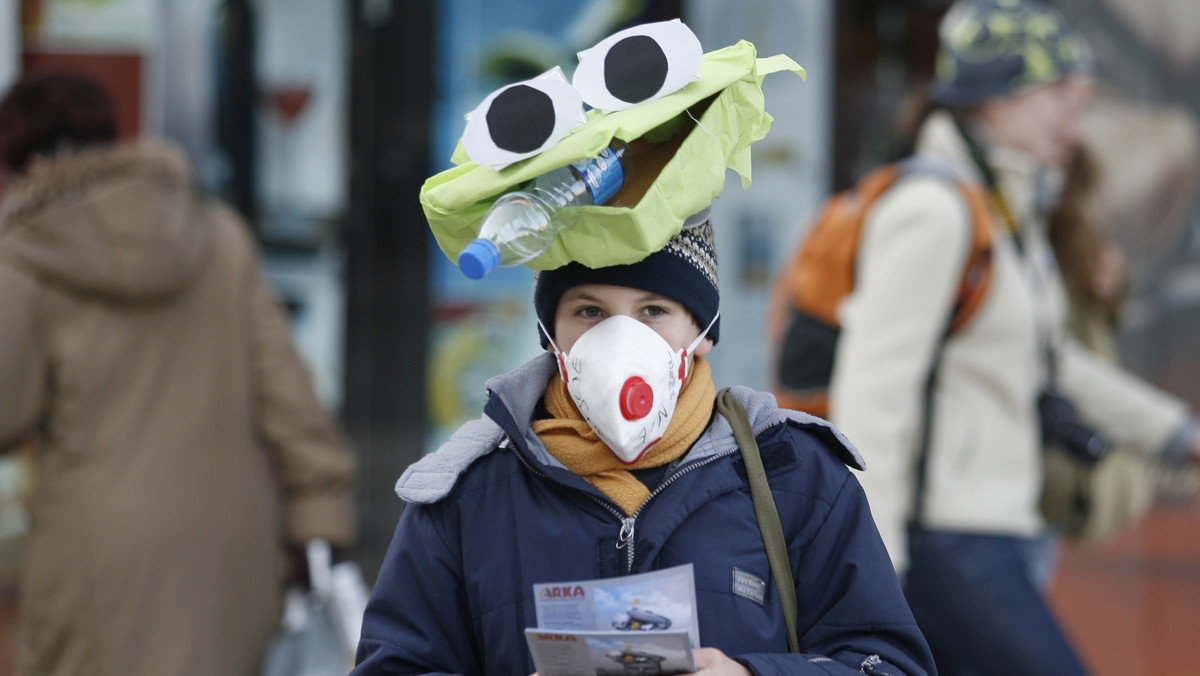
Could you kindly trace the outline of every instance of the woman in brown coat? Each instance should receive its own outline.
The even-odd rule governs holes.
[[[0,451],[32,440],[36,451],[36,488],[31,501],[32,526],[20,590],[21,618],[15,649],[19,675],[248,675],[256,673],[266,644],[281,615],[283,545],[320,537],[342,546],[352,538],[354,457],[312,392],[309,377],[290,340],[288,324],[264,280],[253,239],[231,210],[196,193],[184,155],[164,142],[115,143],[111,109],[103,92],[87,81],[63,74],[19,80],[0,107]]]

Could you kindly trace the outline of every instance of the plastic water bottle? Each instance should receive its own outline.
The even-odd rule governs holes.
[[[569,207],[601,205],[609,201],[624,184],[630,158],[625,142],[615,139],[596,158],[584,160],[546,173],[533,180],[525,189],[504,194],[495,202],[484,217],[479,236],[464,248],[457,261],[461,270],[471,279],[480,279],[498,267],[523,264],[544,253],[553,243],[558,233],[575,221],[564,209]]]

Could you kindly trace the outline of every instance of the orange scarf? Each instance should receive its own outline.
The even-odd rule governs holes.
[[[548,385],[545,397],[547,407],[553,418],[533,421],[532,426],[550,453],[569,469],[582,477],[610,498],[631,517],[650,495],[650,490],[628,470],[662,466],[682,456],[705,430],[713,410],[716,393],[710,366],[703,357],[696,357],[692,366],[693,371],[682,389],[671,420],[661,440],[634,463],[626,465],[605,445],[582,417],[560,378],[556,375]]]

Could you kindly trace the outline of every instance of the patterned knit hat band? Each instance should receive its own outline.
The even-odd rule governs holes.
[[[719,308],[719,285],[715,244],[711,223],[705,221],[698,226],[687,228],[670,238],[662,249],[633,264],[591,269],[576,262],[554,269],[539,272],[535,283],[534,302],[537,317],[549,332],[555,331],[554,322],[559,301],[564,293],[574,287],[589,284],[613,285],[648,291],[678,302],[690,312],[698,326],[705,327],[716,318]],[[707,334],[715,343],[719,340],[719,318]],[[546,337],[539,332],[542,347],[549,345]]]

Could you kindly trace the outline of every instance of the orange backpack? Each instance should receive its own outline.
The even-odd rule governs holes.
[[[865,216],[878,198],[901,178],[916,171],[943,176],[962,190],[972,214],[972,242],[946,332],[947,336],[965,326],[982,302],[991,279],[991,243],[989,203],[983,187],[965,179],[947,166],[916,158],[881,166],[863,177],[854,188],[834,195],[820,211],[809,232],[775,282],[767,315],[768,334],[774,348],[773,390],[781,407],[803,411],[821,417],[829,417],[828,393],[840,327],[837,314],[842,301],[854,290],[857,252]]]

